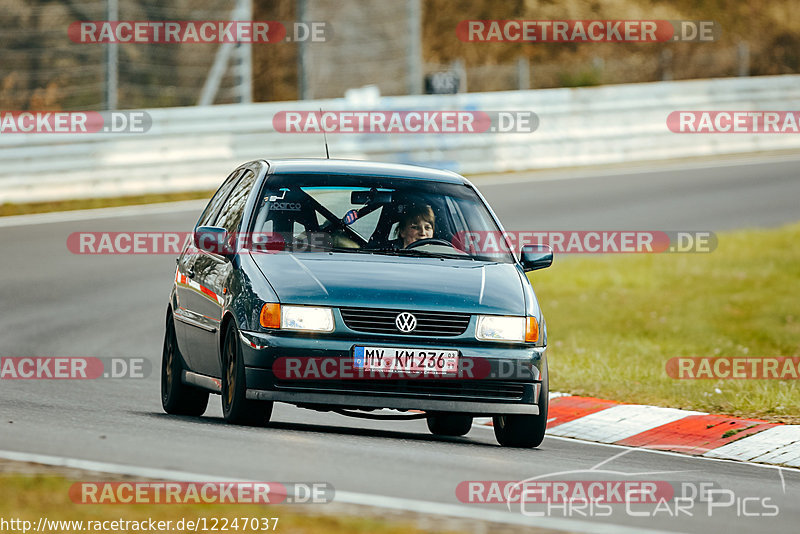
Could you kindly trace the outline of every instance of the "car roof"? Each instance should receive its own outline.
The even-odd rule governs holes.
[[[354,160],[308,158],[306,159],[285,159],[267,160],[270,167],[269,174],[338,174],[401,178],[462,184],[468,183],[466,179],[454,172],[413,165]]]

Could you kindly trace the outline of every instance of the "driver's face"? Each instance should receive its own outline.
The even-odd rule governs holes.
[[[416,241],[423,239],[428,239],[433,237],[433,224],[419,217],[411,221],[411,222],[399,231],[399,235],[403,240],[404,248]]]

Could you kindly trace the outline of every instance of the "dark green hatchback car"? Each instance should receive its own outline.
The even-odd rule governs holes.
[[[299,159],[250,162],[233,171],[212,198],[180,255],[167,311],[162,366],[162,404],[167,413],[200,415],[206,411],[209,393],[221,394],[224,419],[235,424],[267,425],[275,400],[313,409],[371,418],[425,418],[434,435],[465,436],[475,416],[493,417],[495,435],[501,445],[525,447],[539,446],[545,434],[548,403],[546,325],[526,272],[551,265],[553,252],[547,246],[529,245],[516,252],[505,239],[501,224],[471,182],[454,173],[415,166],[339,160]],[[495,248],[475,247],[476,236],[495,236]]]

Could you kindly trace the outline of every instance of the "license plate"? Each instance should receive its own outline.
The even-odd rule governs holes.
[[[395,371],[442,375],[456,374],[458,370],[458,362],[459,354],[457,350],[444,350],[412,348],[371,347],[357,346],[354,349],[354,368],[369,371]]]

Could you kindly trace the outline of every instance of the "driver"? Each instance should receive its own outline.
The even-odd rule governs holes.
[[[401,216],[399,221],[398,232],[399,237],[396,241],[397,248],[405,248],[417,241],[423,239],[429,239],[433,237],[435,226],[435,218],[434,213],[430,205],[425,204],[421,205],[413,204]]]

